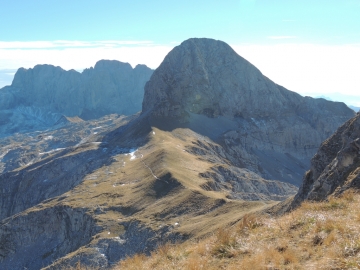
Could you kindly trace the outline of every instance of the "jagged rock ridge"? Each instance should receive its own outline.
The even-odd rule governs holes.
[[[143,113],[151,114],[154,122],[162,124],[167,121],[172,123],[173,128],[180,123],[221,142],[227,150],[227,157],[238,166],[247,168],[267,179],[277,179],[299,185],[304,171],[308,168],[310,159],[322,141],[335,131],[338,126],[353,116],[354,112],[342,103],[304,97],[272,82],[255,67],[236,53],[230,46],[223,42],[210,39],[193,39],[185,41],[170,52],[146,84],[143,105]],[[199,115],[206,116],[209,120],[199,117]],[[230,125],[223,125],[226,121]]]
[[[303,183],[299,191],[294,200],[293,204],[297,205],[304,200],[323,200],[332,195],[337,195],[350,188],[355,187],[360,188],[360,112],[355,117],[349,120],[345,123],[330,137],[322,143],[318,151],[311,160],[311,168],[304,176]]]
[[[143,89],[146,82],[154,71],[144,65],[138,65],[133,69],[130,64],[117,61],[101,60],[92,68],[86,69],[81,73],[74,70],[65,71],[59,67],[48,65],[38,65],[31,69],[20,68],[15,75],[12,85],[0,89],[0,134],[12,134],[20,131],[41,129],[54,125],[63,115],[69,117],[78,116],[86,120],[98,118],[111,113],[130,115],[140,111],[143,97]]]

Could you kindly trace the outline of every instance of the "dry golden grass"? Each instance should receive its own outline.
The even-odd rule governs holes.
[[[179,245],[166,245],[153,252],[149,257],[138,255],[124,260],[114,269],[254,269],[360,269],[360,215],[358,209],[360,201],[360,194],[349,191],[339,198],[331,198],[326,202],[320,202],[316,203],[306,202],[299,208],[281,217],[264,216],[260,217],[253,214],[245,215],[243,219],[229,228],[222,228],[216,231],[213,235],[198,241],[187,242]]]

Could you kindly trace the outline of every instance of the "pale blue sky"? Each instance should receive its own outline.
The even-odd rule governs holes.
[[[222,40],[228,43],[241,55],[257,66],[266,76],[285,87],[303,94],[314,93],[342,92],[352,95],[360,95],[360,80],[358,75],[360,70],[360,0],[263,0],[183,1],[159,0],[146,1],[140,0],[127,1],[61,0],[0,0],[0,87],[11,82],[13,72],[20,67],[30,68],[37,64],[47,63],[61,66],[65,69],[82,69],[94,65],[96,61],[105,58],[128,62],[133,65],[143,63],[153,68],[157,67],[168,52],[182,41],[192,37],[206,37]]]
[[[330,44],[358,43],[360,39],[360,0],[226,0],[220,1],[184,0],[180,1],[162,0],[154,0],[150,1],[138,0],[129,1],[113,0],[96,1],[92,0],[58,0],[1,0],[0,35],[2,41],[72,40],[92,41],[105,40],[149,40],[159,43],[168,43],[172,41],[181,41],[191,37],[210,37],[223,40],[229,43],[261,43],[272,42],[269,37],[283,36],[296,37],[299,42],[312,42]]]

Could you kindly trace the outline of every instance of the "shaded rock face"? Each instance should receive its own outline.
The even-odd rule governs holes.
[[[231,191],[227,198],[234,199],[238,199],[251,201],[262,200],[274,200],[278,201],[283,200],[295,194],[298,188],[290,184],[274,180],[266,180],[249,170],[231,166],[230,167],[224,166],[214,166],[211,171],[201,174],[202,178],[208,179],[207,183],[202,186],[203,189],[216,191],[231,190]]]
[[[5,116],[0,119],[0,133],[9,134],[25,130],[34,130],[48,127],[55,124],[62,115],[73,117],[78,116],[86,120],[96,118],[113,113],[128,115],[133,114],[141,110],[141,105],[143,97],[144,86],[150,77],[153,71],[144,65],[138,65],[133,69],[130,64],[117,61],[103,60],[97,62],[94,68],[86,69],[81,73],[74,70],[66,71],[58,67],[47,65],[38,65],[31,69],[20,68],[15,75],[12,85],[0,89],[0,115]]]
[[[74,256],[65,257],[59,259],[47,267],[42,268],[46,270],[66,269],[71,265],[75,265],[79,263],[82,265],[87,265],[94,268],[111,269],[113,264],[121,260],[134,255],[137,253],[144,253],[147,255],[159,246],[167,242],[175,242],[183,240],[183,236],[179,234],[171,232],[171,227],[165,226],[156,231],[142,225],[136,221],[134,222],[121,223],[125,230],[126,230],[124,234],[119,237],[101,239],[91,244],[87,245],[85,249]]]
[[[204,190],[221,191],[225,191],[229,192],[227,198],[234,199],[248,200],[249,201],[284,200],[290,196],[295,195],[298,190],[296,186],[278,181],[264,179],[257,174],[250,170],[241,168],[231,165],[231,161],[227,159],[227,155],[223,147],[210,141],[204,137],[199,137],[199,140],[195,142],[193,146],[187,149],[187,151],[198,156],[199,159],[207,161],[215,165],[205,172],[199,174],[202,178],[206,179],[206,183],[201,186]]]
[[[296,205],[305,200],[324,200],[330,195],[335,194],[339,194],[352,187],[360,188],[360,112],[355,117],[349,120],[344,124],[330,137],[322,143],[318,151],[311,160],[311,169],[305,174],[302,185],[292,204]]]
[[[52,208],[37,209],[26,214],[3,220],[0,229],[0,240],[2,244],[0,248],[0,264],[3,269],[39,269],[45,265],[49,264],[56,259],[65,255],[75,250],[90,241],[92,235],[96,233],[95,223],[92,217],[86,214],[86,209],[75,209],[68,207],[60,206]]]
[[[194,127],[205,124],[199,122],[193,123],[198,117],[193,115],[202,115],[215,121],[201,120],[209,123],[214,128],[208,128],[205,132],[207,136],[212,137],[211,133],[218,134],[215,139],[223,143],[227,151],[227,157],[238,166],[247,168],[267,179],[277,179],[294,184],[299,186],[303,174],[309,165],[309,161],[322,141],[329,136],[344,122],[354,116],[354,112],[342,103],[303,97],[276,84],[263,75],[259,70],[243,58],[235,53],[231,47],[223,42],[210,39],[189,39],[173,49],[166,57],[161,65],[154,72],[151,78],[146,84],[142,111],[151,115],[155,122],[171,121]],[[225,127],[215,119],[223,118],[234,123]],[[198,127],[197,132],[203,133]]]

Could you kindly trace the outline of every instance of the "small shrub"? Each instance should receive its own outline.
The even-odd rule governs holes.
[[[120,269],[125,268],[131,270],[144,269],[143,266],[144,261],[146,260],[146,256],[143,254],[135,254],[134,256],[130,257],[128,257],[124,260],[120,262]]]
[[[229,258],[234,256],[233,252],[231,252],[231,249],[235,246],[236,242],[236,238],[235,237],[229,229],[220,228],[217,232],[214,245],[212,248],[212,254],[219,257],[225,257]]]
[[[237,232],[245,232],[245,231],[254,229],[263,225],[260,221],[260,219],[253,214],[246,214],[240,221],[237,226]]]

